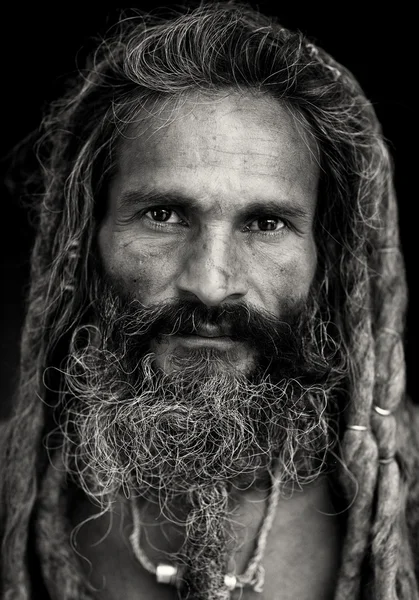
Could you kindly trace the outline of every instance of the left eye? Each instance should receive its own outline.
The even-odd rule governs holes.
[[[148,211],[144,216],[148,219],[155,222],[164,223],[172,223],[176,224],[178,223],[182,223],[182,220],[177,213],[173,210],[165,208],[155,208]]]
[[[286,227],[285,222],[281,219],[277,217],[264,217],[253,220],[247,227],[249,231],[277,231]]]

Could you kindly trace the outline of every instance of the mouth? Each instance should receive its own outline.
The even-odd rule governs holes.
[[[208,348],[217,349],[221,351],[227,351],[235,347],[240,340],[233,336],[230,328],[216,324],[211,324],[201,324],[197,327],[182,330],[172,334],[164,334],[165,341],[172,345],[179,346],[186,349]]]
[[[176,342],[180,345],[186,348],[201,348],[203,347],[214,348],[222,350],[226,350],[232,348],[237,342],[227,335],[210,335],[199,333],[201,334],[193,334],[176,336]]]

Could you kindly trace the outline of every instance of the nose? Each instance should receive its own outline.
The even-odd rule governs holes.
[[[239,300],[248,293],[247,278],[248,273],[240,258],[237,243],[229,231],[224,234],[208,232],[203,238],[197,240],[189,245],[184,259],[182,271],[177,281],[178,291],[184,296],[192,295],[208,306],[215,306],[227,301]]]

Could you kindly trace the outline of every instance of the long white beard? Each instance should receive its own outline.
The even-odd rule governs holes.
[[[202,353],[193,357],[183,370],[166,374],[153,368],[153,355],[149,354],[142,358],[135,374],[127,374],[115,356],[93,346],[69,357],[65,377],[68,399],[63,410],[64,454],[69,472],[73,472],[85,492],[104,506],[113,502],[121,491],[155,499],[164,505],[172,498],[195,487],[224,483],[241,486],[272,466],[272,461],[280,460],[283,482],[300,485],[315,478],[324,468],[327,453],[333,443],[327,408],[327,389],[314,385],[304,387],[295,380],[284,380],[274,385],[267,375],[256,384],[234,372],[229,372],[224,365],[217,371],[215,356]]]

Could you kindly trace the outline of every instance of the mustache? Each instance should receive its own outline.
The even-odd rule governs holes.
[[[296,312],[289,309],[281,320],[269,313],[242,303],[211,307],[191,301],[174,300],[148,309],[155,314],[155,318],[151,319],[149,335],[194,335],[209,329],[215,329],[218,335],[224,335],[239,341],[245,341],[252,340],[262,334],[267,335],[271,333],[275,335],[291,333],[297,322]]]
[[[277,327],[278,321],[273,315],[258,310],[243,303],[232,305],[209,307],[205,305],[188,301],[184,302],[174,301],[166,306],[156,325],[158,333],[168,335],[190,335],[197,334],[210,328],[216,328],[218,335],[225,335],[238,340],[250,340],[263,330]],[[281,321],[282,326],[290,326],[287,322]]]
[[[211,307],[192,300],[175,299],[145,307],[138,299],[127,299],[109,289],[107,294],[100,295],[103,300],[99,305],[98,313],[104,338],[108,343],[112,338],[119,347],[123,346],[135,355],[146,352],[151,339],[161,340],[165,336],[184,336],[206,334],[229,337],[234,340],[250,344],[261,359],[271,360],[280,360],[298,368],[303,360],[303,348],[301,342],[302,337],[301,333],[304,321],[305,302],[296,302],[282,305],[280,317],[242,301]]]

